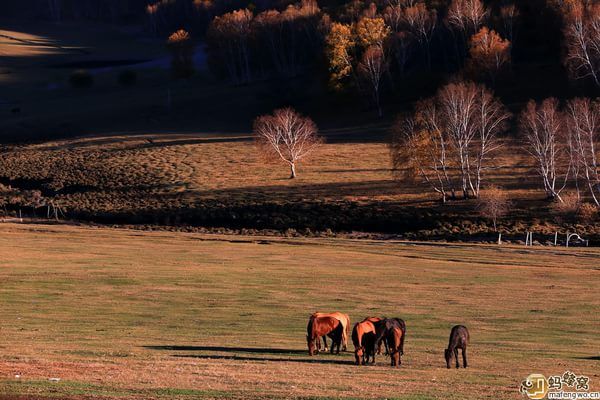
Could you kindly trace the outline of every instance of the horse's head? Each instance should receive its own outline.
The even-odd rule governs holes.
[[[452,368],[450,367],[451,355],[451,351],[450,353],[449,349],[445,349],[444,354],[447,366],[447,368]]]
[[[315,340],[308,335],[306,337],[309,355],[312,356],[315,354],[316,347],[315,342]]]
[[[360,365],[363,364],[364,348],[363,346],[360,346],[355,349],[355,361],[356,365]]]

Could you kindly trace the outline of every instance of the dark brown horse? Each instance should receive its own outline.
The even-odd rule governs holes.
[[[450,367],[452,357],[454,356],[456,364],[456,368],[459,368],[458,349],[462,349],[463,363],[463,367],[467,369],[467,354],[466,352],[470,337],[468,329],[462,325],[457,325],[452,328],[450,335],[448,348],[445,351],[445,358],[448,370]]]
[[[375,325],[368,318],[355,324],[352,333],[352,339],[355,349],[355,361],[356,365],[365,365],[371,356],[373,364],[375,361],[375,348],[376,332]]]
[[[401,341],[399,347],[400,355],[404,355],[404,344],[406,332],[406,325],[403,319],[397,318],[385,318],[375,323],[377,334],[376,346],[380,349],[382,342],[385,343],[386,349],[386,354],[391,354],[391,351],[389,350],[388,341],[386,340],[388,331],[395,327],[401,330]]]
[[[389,350],[389,354],[391,359],[391,365],[392,367],[396,366],[397,367],[401,365],[402,345],[403,340],[404,336],[402,330],[397,326],[395,326],[387,330],[385,339]]]
[[[308,351],[311,356],[318,352],[317,346],[317,342],[320,342],[320,337],[327,335],[332,339],[331,352],[333,355],[335,347],[339,355],[342,338],[344,328],[342,323],[336,318],[329,316],[317,316],[311,315],[308,322],[306,340],[307,338]]]

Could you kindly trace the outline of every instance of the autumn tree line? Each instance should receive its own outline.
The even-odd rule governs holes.
[[[267,9],[259,12],[251,8],[240,9],[217,16],[209,23],[205,40],[211,69],[217,76],[235,83],[247,83],[275,76],[288,78],[311,71],[326,71],[329,88],[357,93],[368,99],[378,115],[382,115],[382,93],[401,91],[403,82],[414,74],[432,71],[484,83],[492,88],[496,87],[500,77],[512,75],[514,46],[519,41],[523,23],[520,3],[473,0],[428,1],[424,0],[353,0],[324,12],[315,0],[304,0],[299,3],[288,4],[283,10]],[[562,40],[562,64],[574,82],[590,83],[600,90],[600,12],[596,1],[587,0],[551,1],[546,6],[559,18]]]

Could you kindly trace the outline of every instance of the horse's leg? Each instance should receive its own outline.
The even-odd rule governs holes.
[[[323,335],[322,340],[323,338],[324,348],[324,352],[327,352],[328,351],[327,340],[327,335]]]
[[[467,368],[467,359],[466,348],[465,346],[462,350],[463,360],[463,367],[466,368]]]
[[[334,354],[336,342],[335,340],[335,336],[331,335],[330,337],[331,341],[330,352],[332,354]]]
[[[459,368],[458,350],[458,348],[455,348],[454,350],[454,354],[456,366],[456,368]]]

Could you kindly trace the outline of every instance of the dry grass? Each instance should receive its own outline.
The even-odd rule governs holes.
[[[0,394],[52,395],[61,397],[186,398],[378,397],[411,399],[518,398],[519,381],[531,372],[560,373],[567,369],[590,376],[592,389],[598,390],[598,315],[600,304],[596,291],[600,280],[597,250],[587,250],[404,243],[331,239],[257,240],[250,237],[209,236],[53,226],[4,225],[0,226],[1,267],[0,272]],[[377,365],[361,368],[351,365],[352,355],[308,357],[305,353],[304,330],[307,316],[313,310],[334,310],[348,311],[354,322],[367,315],[395,315],[407,320],[408,336],[403,367],[394,371],[381,356]],[[471,369],[446,371],[442,355],[450,327],[458,322],[468,325],[472,333]],[[46,381],[50,377],[61,377],[59,384]]]
[[[140,223],[273,229],[352,230],[398,232],[420,231],[419,237],[440,237],[459,234],[474,235],[493,231],[491,222],[478,216],[475,201],[456,201],[441,207],[436,196],[421,182],[395,181],[390,168],[388,146],[380,142],[349,142],[337,140],[335,135],[329,136],[329,141],[307,161],[299,164],[297,180],[288,179],[287,165],[265,163],[259,156],[248,134],[156,134],[149,135],[92,137],[16,147],[0,153],[0,177],[12,178],[14,186],[55,190],[59,200],[72,217],[115,223]],[[514,205],[509,217],[499,221],[499,229],[505,234],[520,234],[527,229],[552,234],[558,229],[576,230],[588,237],[599,232],[600,227],[591,223],[575,227],[557,227],[540,190],[532,177],[528,160],[513,143],[495,162],[495,168],[486,172],[486,180],[504,188]],[[366,129],[361,135],[370,136]]]

